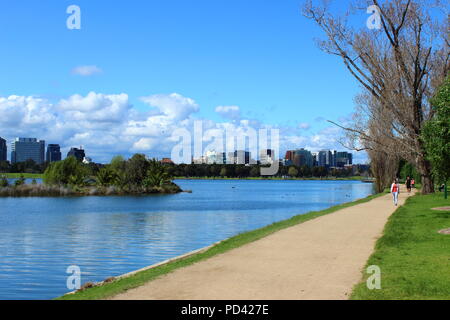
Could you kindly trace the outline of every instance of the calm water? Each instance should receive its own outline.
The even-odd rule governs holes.
[[[32,198],[0,198],[0,299],[50,299],[66,293],[67,266],[78,265],[82,272],[82,283],[90,281],[100,281],[111,276],[117,276],[206,246],[242,232],[254,229],[306,212],[323,209],[342,203],[365,197],[372,193],[372,185],[359,182],[343,181],[334,182],[308,181],[176,181],[182,188],[194,192],[174,195],[139,197]]]

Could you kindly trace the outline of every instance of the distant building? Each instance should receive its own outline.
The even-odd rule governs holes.
[[[172,165],[175,163],[169,158],[164,158],[159,162],[162,164]]]
[[[274,162],[275,158],[275,151],[270,149],[262,149],[264,150],[260,150],[260,163],[263,165],[271,164]]]
[[[213,151],[207,151],[204,157],[204,162],[207,164],[226,164],[226,153]]]
[[[88,164],[92,163],[92,159],[88,157],[84,157],[82,161],[83,164]]]
[[[0,161],[6,161],[7,159],[7,147],[6,140],[0,137]]]
[[[314,163],[313,154],[309,151],[304,149],[294,150],[294,165],[298,166],[299,167],[304,166],[313,167]]]
[[[82,162],[86,156],[84,149],[80,148],[71,148],[67,155],[67,157],[73,156],[74,157],[79,161]]]
[[[252,163],[251,154],[251,153],[247,151],[239,150],[240,151],[236,151],[229,153],[228,158],[228,162],[226,163],[233,164],[247,165]]]
[[[284,161],[284,165],[288,166],[293,165],[294,157],[295,156],[294,153],[296,152],[292,151],[287,151],[285,157]]]
[[[323,151],[319,151],[318,155],[317,164],[319,167],[332,167],[333,165],[333,153],[329,150],[322,150]]]
[[[17,138],[12,142],[11,161],[12,164],[20,162],[24,162],[28,160],[33,160],[35,163],[40,164],[44,163],[45,159],[45,141],[41,140],[37,140],[36,138]]]
[[[60,149],[60,145],[58,144],[49,144],[47,147],[46,157],[46,161],[50,163],[53,162],[61,161],[62,155]]]
[[[351,153],[345,152],[335,152],[335,167],[342,168],[348,165],[352,165],[353,163],[353,158]]]

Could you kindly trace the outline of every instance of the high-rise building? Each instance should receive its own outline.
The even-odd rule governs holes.
[[[61,160],[61,153],[59,144],[49,144],[47,148],[46,157],[46,161],[51,163],[52,162],[62,161]]]
[[[7,147],[6,140],[0,137],[0,161],[6,161],[7,159]]]
[[[351,153],[345,152],[335,152],[335,167],[343,168],[344,167],[347,165],[352,165],[353,163],[353,158]]]
[[[284,159],[284,165],[287,165],[288,166],[293,164],[294,158],[294,153],[296,152],[292,151],[287,151]]]
[[[45,140],[38,140],[35,138],[16,138],[12,143],[11,159],[11,163],[24,162],[28,160],[33,160],[35,163],[40,164],[44,163],[45,159]]]
[[[240,150],[238,151],[230,152],[227,159],[229,164],[239,164],[244,165],[251,164],[252,160],[251,157],[251,153],[247,151]]]
[[[331,151],[329,150],[323,150],[318,152],[318,164],[316,164],[320,167],[329,167],[333,166],[333,155]]]
[[[299,167],[304,166],[313,167],[314,163],[313,154],[309,151],[304,149],[294,150],[294,165],[298,166]]]
[[[85,150],[81,147],[79,148],[71,148],[67,155],[67,157],[73,156],[74,157],[79,161],[83,161],[86,156],[85,154]]]
[[[264,149],[260,150],[260,163],[264,165],[267,164],[271,164],[274,162],[275,158],[275,151],[270,149]]]

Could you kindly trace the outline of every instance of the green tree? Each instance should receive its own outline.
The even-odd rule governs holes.
[[[428,159],[432,166],[432,173],[436,183],[446,183],[450,177],[450,77],[447,77],[444,83],[439,89],[436,95],[431,100],[431,104],[433,108],[434,115],[432,119],[426,122],[424,129],[422,133],[422,138],[426,147]]]
[[[43,179],[45,184],[52,185],[74,185],[79,186],[84,185],[85,180],[88,175],[88,171],[83,164],[79,162],[76,158],[71,156],[62,161],[51,163],[47,168],[44,173]]]
[[[253,166],[250,171],[250,176],[253,177],[260,177],[261,175],[260,168],[256,166]]]
[[[117,182],[117,174],[115,170],[111,169],[111,166],[107,166],[105,167],[100,169],[97,174],[96,177],[97,184],[104,187],[112,185],[116,180]]]
[[[9,185],[9,183],[6,177],[4,176],[3,175],[0,179],[0,187],[8,187]]]
[[[113,157],[110,163],[110,167],[112,170],[117,172],[126,170],[125,169],[126,163],[125,159],[121,156],[120,155],[118,156]]]
[[[149,161],[149,166],[146,177],[143,182],[143,186],[147,189],[155,187],[162,187],[167,184],[170,183],[170,177],[166,169],[160,162],[155,159]]]
[[[292,177],[297,177],[299,173],[299,172],[296,167],[292,166],[291,166],[288,171],[288,175]]]
[[[149,168],[149,162],[144,154],[136,154],[126,162],[125,172],[128,182],[133,186],[137,187],[142,186],[143,181],[147,178],[147,171]]]
[[[220,175],[222,177],[227,177],[228,174],[227,169],[225,166],[221,168]]]

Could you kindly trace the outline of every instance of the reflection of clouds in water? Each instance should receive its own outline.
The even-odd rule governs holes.
[[[194,250],[243,232],[259,228],[295,215],[325,208],[370,194],[372,186],[360,182],[328,181],[194,181],[177,181],[183,189],[193,190],[192,194],[182,194],[166,196],[132,197],[35,198],[0,199],[0,205],[3,209],[0,215],[0,280],[0,298],[51,298],[66,292],[66,268],[70,265],[80,265],[82,273],[82,282],[102,280],[110,276],[117,276]]]

